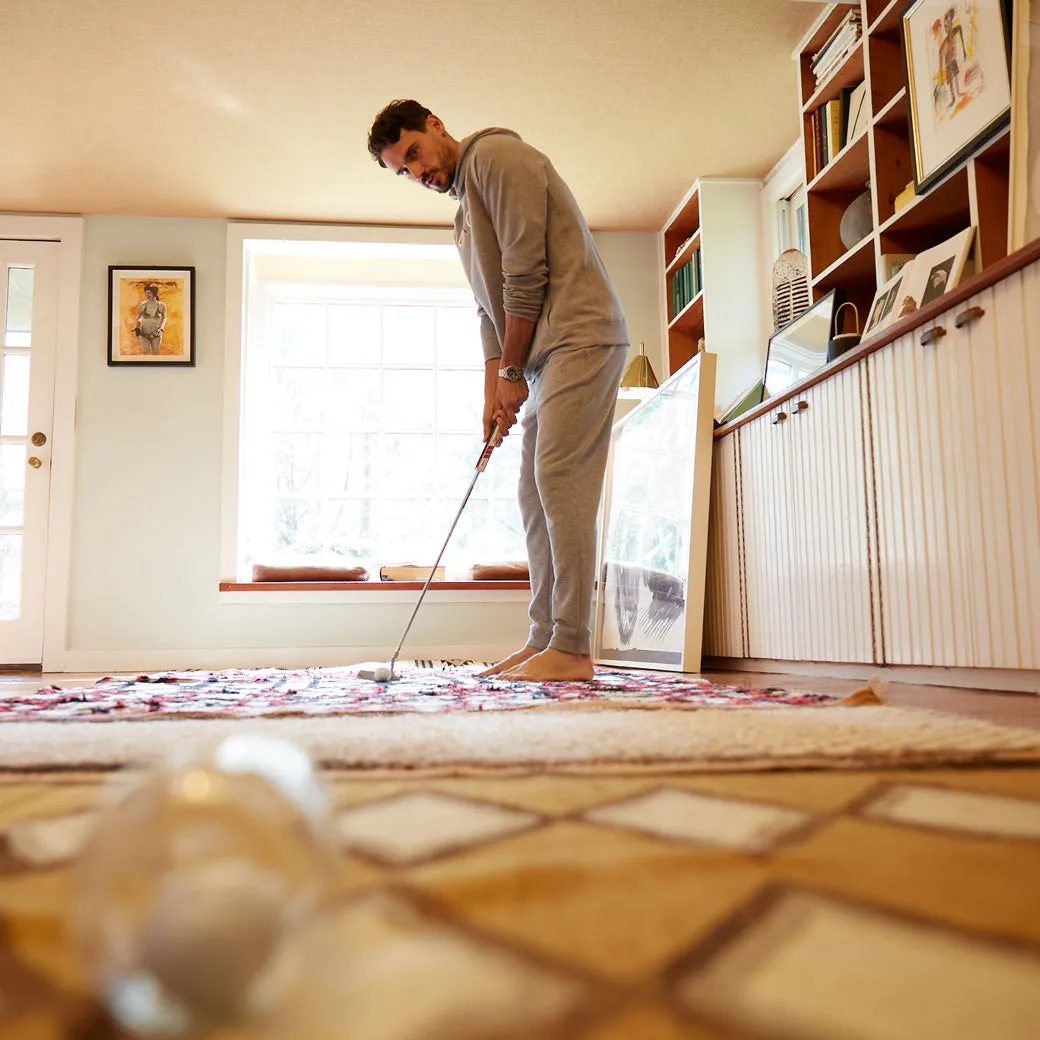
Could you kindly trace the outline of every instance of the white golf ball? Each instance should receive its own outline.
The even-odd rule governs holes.
[[[378,682],[385,682],[390,680],[390,672],[388,668],[384,667],[379,667],[374,670],[374,679]]]

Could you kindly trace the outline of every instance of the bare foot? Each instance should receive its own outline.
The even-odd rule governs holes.
[[[549,648],[536,653],[520,663],[499,673],[497,677],[510,681],[588,681],[594,677],[594,669],[590,655],[578,655]]]
[[[539,653],[539,649],[529,646],[524,647],[510,655],[484,671],[477,673],[477,677],[485,677],[497,675],[504,671],[517,666]]]

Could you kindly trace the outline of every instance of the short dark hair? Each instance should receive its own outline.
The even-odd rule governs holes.
[[[146,293],[151,292],[158,298],[159,290],[158,285],[154,283],[150,283],[146,285],[144,290]]]
[[[387,147],[397,143],[403,130],[425,131],[428,117],[432,114],[430,110],[414,99],[400,99],[391,102],[378,114],[370,130],[368,140],[368,149],[371,156],[385,168],[380,154]]]

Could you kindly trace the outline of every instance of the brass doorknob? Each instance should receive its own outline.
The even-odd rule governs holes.
[[[40,447],[46,444],[47,438],[45,434],[41,432],[35,432],[31,438],[31,442],[35,447]]]
[[[28,457],[28,464],[31,468],[38,469],[43,465],[40,459],[36,457]]]

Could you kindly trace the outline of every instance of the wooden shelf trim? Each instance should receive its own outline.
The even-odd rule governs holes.
[[[807,102],[803,105],[802,114],[806,115],[828,101],[836,99],[844,87],[854,86],[865,79],[863,35],[845,59],[815,91]]]
[[[902,11],[906,4],[906,0],[891,0],[885,8],[867,29],[867,35],[889,32],[899,27]]]
[[[222,582],[218,586],[220,592],[299,592],[360,591],[376,593],[390,590],[421,591],[425,583],[417,581],[313,582]],[[529,581],[435,581],[430,584],[430,591],[530,589]]]
[[[693,252],[700,244],[700,229],[698,228],[679,254],[667,264],[665,271],[666,275],[670,275],[673,271],[680,267],[692,256]]]
[[[896,121],[893,117],[893,112],[902,106],[901,119],[898,121],[904,121],[906,116],[906,88],[904,86],[886,103],[872,119],[873,126],[884,125]]]
[[[668,324],[668,330],[694,327],[698,325],[703,314],[703,288]]]
[[[869,178],[869,156],[867,132],[865,128],[853,141],[847,143],[842,149],[807,186],[808,192],[823,192],[836,189],[857,186],[864,188]]]
[[[878,235],[892,234],[929,225],[963,210],[967,212],[968,171],[966,163],[951,172],[946,178],[930,188],[924,195],[915,196],[912,201],[884,221],[878,229]],[[963,194],[963,206],[959,201]]]
[[[876,337],[850,351],[775,397],[770,398],[714,432],[715,439],[726,436],[786,401],[858,362],[881,348],[952,310],[960,303],[1040,259],[1040,237],[1019,250],[999,260],[924,307],[899,320]]]
[[[873,278],[874,272],[874,254],[873,245],[876,232],[871,232],[818,275],[813,277],[812,284],[814,288],[829,288],[834,284],[849,280],[849,276],[859,272],[861,267]],[[865,260],[863,254],[869,253],[869,257]]]

